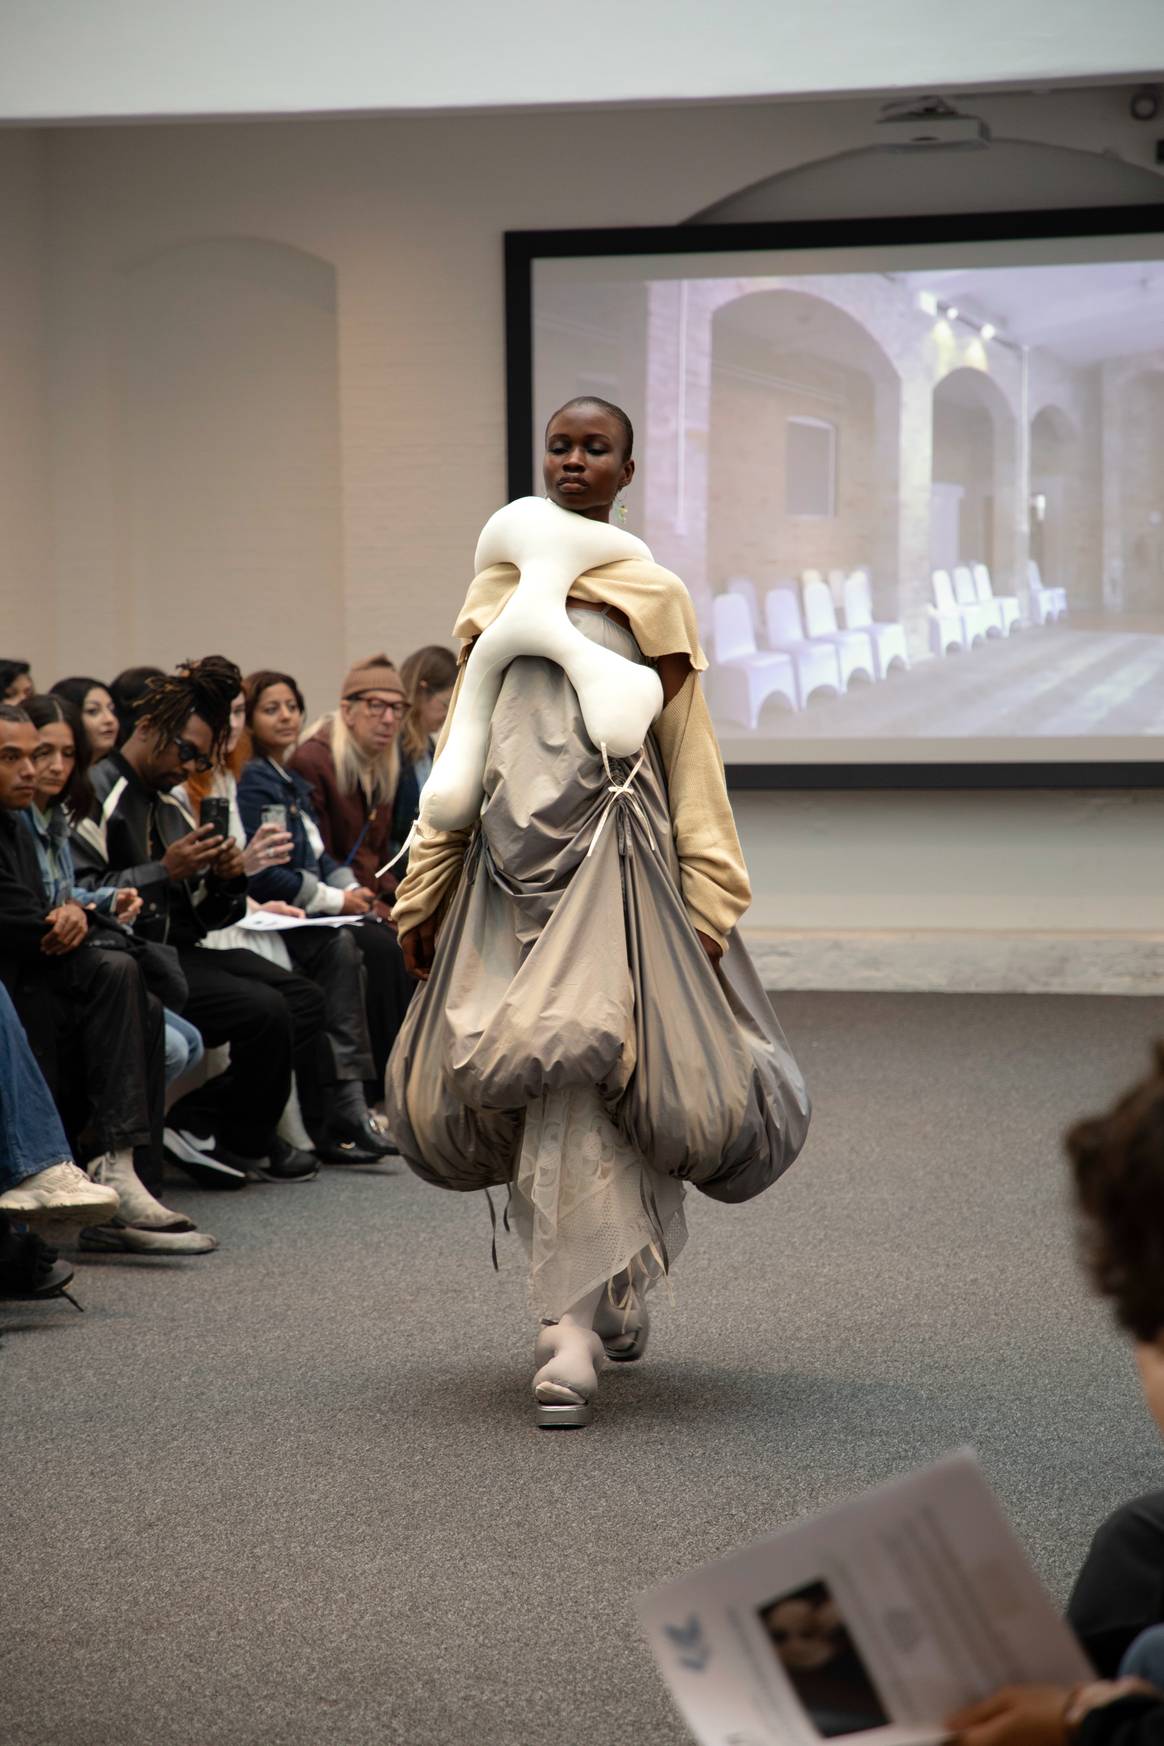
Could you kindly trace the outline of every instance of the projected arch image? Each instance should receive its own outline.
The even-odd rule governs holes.
[[[893,606],[897,565],[899,379],[873,335],[859,321],[824,297],[797,290],[764,289],[716,307],[711,318],[706,547],[715,621],[713,636],[736,610],[717,603],[726,592],[747,601],[758,654],[768,656],[772,701],[765,710],[799,709],[842,692],[855,675],[872,681],[875,664],[870,636],[845,628],[843,586],[850,573],[862,569]],[[728,684],[719,683],[716,702],[726,711]],[[792,667],[792,685],[785,685],[779,664]],[[816,579],[831,581],[831,601]]]

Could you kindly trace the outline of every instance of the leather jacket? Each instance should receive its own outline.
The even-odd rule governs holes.
[[[170,845],[196,828],[193,818],[173,794],[149,791],[120,753],[114,752],[94,766],[89,775],[98,801],[97,817],[79,821],[72,833],[72,848],[79,884],[94,889],[107,885],[137,887],[144,903],[134,931],[141,937],[182,947],[193,946],[213,931],[237,922],[246,912],[246,877],[223,882],[208,872],[185,880],[172,880],[161,859]]]

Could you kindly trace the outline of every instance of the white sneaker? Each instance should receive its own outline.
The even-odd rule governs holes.
[[[119,1197],[116,1188],[106,1183],[94,1182],[71,1161],[62,1161],[26,1178],[0,1196],[0,1212],[33,1223],[49,1221],[64,1224],[80,1221],[88,1223],[110,1217],[118,1211]]]
[[[88,1173],[93,1180],[113,1188],[118,1195],[120,1216],[125,1223],[142,1229],[175,1233],[195,1231],[196,1227],[192,1220],[166,1207],[152,1195],[136,1174],[131,1151],[126,1148],[100,1155],[88,1163]]]

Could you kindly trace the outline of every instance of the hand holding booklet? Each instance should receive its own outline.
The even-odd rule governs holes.
[[[700,1746],[819,1746],[820,1740],[862,1736],[862,1746],[930,1746],[946,1737],[942,1718],[1008,1684],[1049,1683],[1068,1685],[1094,1677],[1084,1653],[1043,1590],[970,1451],[966,1449],[647,1593],[637,1602],[641,1623],[673,1696]]]

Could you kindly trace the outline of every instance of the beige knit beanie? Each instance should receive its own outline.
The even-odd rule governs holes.
[[[358,663],[348,672],[341,689],[341,698],[348,699],[357,694],[373,690],[380,690],[397,693],[402,697],[406,696],[399,674],[386,654],[378,653]]]

